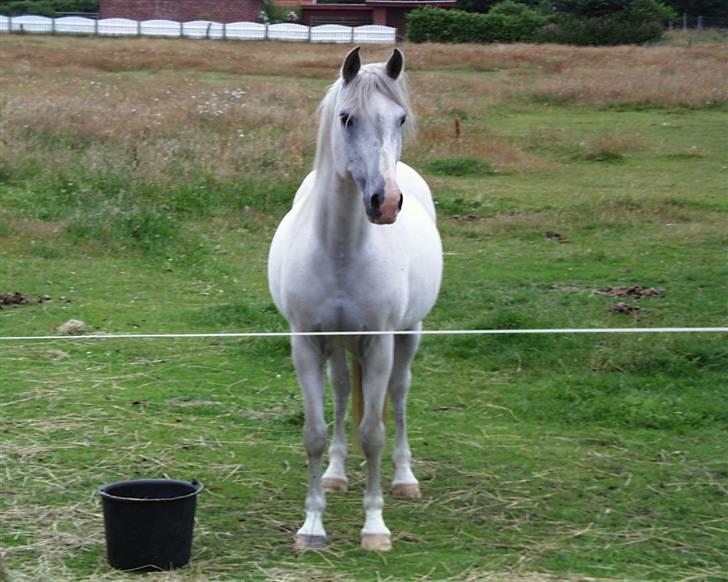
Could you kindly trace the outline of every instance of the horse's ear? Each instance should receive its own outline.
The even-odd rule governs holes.
[[[341,69],[341,75],[345,83],[348,83],[355,78],[361,68],[360,47],[356,47],[347,53]]]
[[[404,56],[402,52],[396,47],[386,64],[386,69],[387,75],[391,78],[395,80],[399,77],[402,72],[404,68]]]

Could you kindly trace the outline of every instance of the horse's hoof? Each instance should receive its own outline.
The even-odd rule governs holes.
[[[362,534],[361,543],[362,549],[376,551],[388,551],[392,549],[391,536],[390,534]]]
[[[337,478],[323,478],[322,481],[322,486],[325,492],[348,492],[348,484],[345,480]]]
[[[317,550],[321,550],[325,548],[326,544],[326,536],[314,535],[297,534],[295,540],[294,547],[296,551]]]
[[[401,483],[393,485],[392,489],[392,493],[393,497],[402,498],[408,498],[413,499],[421,497],[421,494],[418,483]]]

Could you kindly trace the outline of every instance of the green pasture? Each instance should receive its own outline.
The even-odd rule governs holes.
[[[364,478],[357,455],[349,458],[350,493],[328,495],[329,549],[297,556],[291,545],[302,518],[306,479],[302,403],[285,339],[205,339],[0,341],[0,580],[580,580],[728,580],[728,337],[719,334],[637,335],[470,336],[426,337],[416,360],[409,412],[415,472],[422,482],[422,500],[386,500],[385,518],[393,533],[394,551],[382,555],[359,550]],[[444,120],[461,119],[461,136],[432,153],[414,138],[402,157],[426,176],[436,197],[445,252],[445,277],[439,301],[425,325],[432,329],[494,328],[728,326],[728,108],[722,103],[670,108],[641,103],[599,105],[520,97],[496,104],[474,97],[468,110],[438,110]],[[110,165],[107,172],[89,171],[79,162],[91,149],[108,146],[66,129],[31,137],[47,156],[68,161],[64,171],[47,170],[35,159],[0,161],[0,291],[51,300],[0,309],[0,336],[53,334],[68,319],[84,320],[90,333],[278,331],[287,329],[268,297],[265,270],[268,244],[312,158],[313,135],[302,160],[291,166],[267,157],[242,176],[144,181]],[[98,486],[119,479],[162,476],[203,481],[191,566],[172,574],[124,575],[106,566]],[[458,145],[473,136],[490,136],[529,157],[523,169]],[[434,67],[411,72],[414,88],[425,91],[424,77],[440,75],[464,83],[489,72]],[[182,69],[172,73],[204,84],[247,83],[245,70],[231,80]],[[612,296],[594,290],[637,286],[657,289],[654,297]],[[329,79],[305,79],[311,114]],[[295,86],[298,77],[277,75],[270,81]],[[391,460],[384,456],[385,485],[391,477]],[[428,118],[421,119],[419,139],[427,135]],[[286,128],[272,128],[272,136],[283,138]]]

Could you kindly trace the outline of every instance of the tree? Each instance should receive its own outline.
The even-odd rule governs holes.
[[[724,18],[728,19],[728,3],[724,0],[663,0],[665,4],[673,8],[679,14],[687,14],[694,17],[700,16],[716,18]]]
[[[555,11],[559,13],[571,14],[576,16],[585,17],[598,17],[603,16],[624,10],[631,2],[631,0],[552,0],[552,4]]]
[[[492,6],[496,4],[499,0],[457,0],[457,8],[468,12],[483,13],[487,13]]]

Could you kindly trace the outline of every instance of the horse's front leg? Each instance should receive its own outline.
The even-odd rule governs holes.
[[[294,363],[304,397],[304,442],[308,458],[309,478],[309,486],[305,504],[306,514],[305,522],[296,534],[295,547],[299,550],[324,548],[326,541],[326,534],[323,524],[323,515],[326,505],[325,494],[321,484],[321,472],[322,456],[327,442],[327,428],[324,416],[324,385],[323,370],[325,358],[322,342],[315,338],[296,336],[292,337],[292,349]]]
[[[396,497],[417,498],[421,496],[418,482],[411,470],[411,454],[407,436],[406,404],[411,378],[410,366],[419,346],[420,335],[400,335],[395,338],[394,362],[389,385],[389,394],[394,408],[395,426],[395,437],[393,451],[393,459],[395,467],[395,471],[392,483],[392,494]]]
[[[367,483],[363,503],[365,511],[365,522],[362,532],[362,548],[383,551],[391,549],[391,533],[385,524],[383,517],[383,498],[380,473],[381,458],[385,442],[385,427],[383,421],[383,411],[393,360],[393,352],[394,340],[392,335],[370,338],[360,356],[363,375],[363,416],[360,427],[361,446],[366,459],[367,473]]]
[[[330,378],[334,393],[334,408],[335,412],[334,433],[331,445],[329,449],[329,464],[323,476],[322,485],[325,491],[348,491],[348,481],[345,467],[347,455],[347,448],[345,430],[346,409],[350,388],[349,372],[346,360],[346,352],[339,350],[333,353],[330,359]]]

